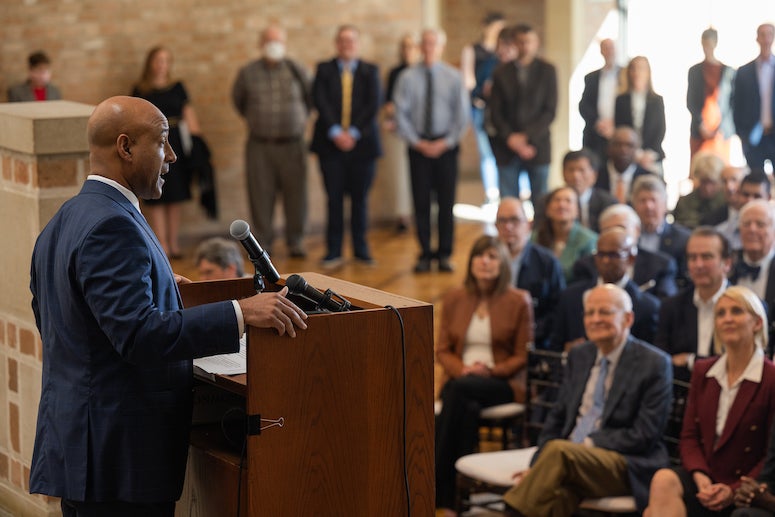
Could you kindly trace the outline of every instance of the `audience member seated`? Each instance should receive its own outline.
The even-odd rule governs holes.
[[[714,325],[714,305],[728,286],[727,275],[731,269],[732,252],[725,236],[716,229],[702,225],[693,231],[687,244],[686,252],[689,277],[693,285],[684,289],[677,294],[664,300],[660,309],[658,331],[654,344],[672,356],[675,378],[688,382],[694,366],[695,359],[714,355],[713,337]]]
[[[214,237],[201,242],[195,253],[195,258],[194,262],[199,272],[199,279],[203,281],[208,280],[231,279],[238,278],[244,276],[244,263],[242,255],[234,242],[220,237]]]
[[[569,352],[564,380],[555,405],[548,416],[538,441],[539,448],[529,470],[514,474],[517,485],[505,494],[506,515],[570,517],[583,498],[634,495],[640,509],[645,506],[649,481],[654,472],[668,464],[668,454],[661,438],[671,408],[672,392],[672,375],[669,357],[663,352],[628,335],[633,321],[632,303],[625,290],[611,284],[594,287],[584,295],[584,327],[590,341],[574,348]]]
[[[730,280],[734,284],[747,287],[768,305],[771,322],[773,318],[773,309],[775,305],[775,262],[772,257],[775,253],[775,207],[763,199],[758,199],[746,203],[741,210],[740,217],[740,228],[742,248],[735,258]],[[772,351],[772,346],[775,340],[771,329],[768,353]]]
[[[762,469],[775,408],[775,366],[764,356],[763,349],[767,341],[767,316],[761,301],[746,287],[734,286],[726,289],[715,305],[715,329],[716,343],[725,352],[719,357],[698,360],[693,371],[680,440],[681,466],[658,471],[651,482],[649,506],[643,515],[647,517],[665,517],[687,515],[694,517],[728,515],[732,512],[734,492],[741,485],[740,474],[754,479]]]
[[[665,219],[667,211],[667,194],[664,182],[658,177],[654,175],[640,177],[635,181],[632,191],[632,205],[641,220],[641,233],[638,242],[639,248],[654,252],[658,251],[667,254],[674,258],[678,267],[678,274],[676,280],[679,287],[684,287],[688,281],[686,270],[685,249],[691,231],[678,224],[670,224]]]
[[[571,187],[575,190],[579,200],[579,222],[585,227],[596,232],[600,231],[598,222],[600,213],[607,207],[617,203],[616,199],[607,191],[596,187],[598,164],[596,155],[590,150],[583,148],[577,151],[570,151],[563,157],[563,177],[566,185]],[[535,213],[537,217],[542,217],[545,212],[545,197],[537,201],[535,207]],[[538,224],[538,219],[533,222]]]
[[[518,375],[526,365],[528,343],[533,342],[533,312],[529,293],[511,286],[510,262],[507,250],[495,237],[482,236],[474,244],[470,253],[464,286],[451,291],[444,297],[441,321],[441,330],[437,347],[437,358],[449,379],[444,385],[441,394],[443,404],[436,426],[436,506],[450,512],[454,505],[455,483],[455,461],[461,456],[473,452],[478,440],[478,415],[482,408],[514,401],[524,401],[525,393],[524,376]]]
[[[42,51],[38,51],[28,55],[28,75],[26,81],[9,87],[7,93],[9,102],[22,102],[56,100],[63,99],[60,90],[50,82],[51,78],[51,62],[48,56]]]
[[[638,252],[633,266],[628,271],[628,275],[642,290],[662,299],[677,293],[676,280],[677,267],[674,258],[660,252],[652,252],[638,247]],[[600,216],[600,224],[601,232],[613,227],[624,228],[627,233],[637,242],[640,235],[641,223],[637,214],[629,205],[617,204],[606,209]],[[584,278],[597,278],[596,269],[593,258],[589,256],[580,258],[573,266],[573,275],[576,280]]]
[[[544,217],[534,230],[532,240],[552,251],[562,266],[566,282],[570,282],[572,278],[572,269],[574,262],[583,256],[590,255],[595,248],[597,237],[596,233],[584,227],[577,221],[578,215],[578,198],[574,189],[567,186],[555,189],[547,195]]]
[[[721,174],[723,185],[723,192],[725,204],[713,211],[703,214],[701,221],[701,225],[705,225],[714,226],[727,237],[733,250],[740,249],[739,224],[739,211],[744,203],[743,199],[739,194],[739,190],[743,179],[748,173],[747,167],[728,166],[723,169]]]
[[[650,174],[650,172],[642,167],[635,161],[637,152],[640,148],[641,139],[632,127],[623,126],[616,128],[609,142],[608,148],[608,160],[600,167],[596,185],[600,189],[608,191],[621,203],[629,203],[631,187],[634,180],[640,176]]]
[[[624,289],[632,300],[634,319],[631,330],[632,336],[649,343],[653,343],[657,330],[660,305],[659,299],[647,293],[642,293],[637,285],[629,278],[627,271],[631,269],[637,254],[637,247],[633,238],[622,228],[612,227],[601,233],[598,239],[594,260],[597,271],[597,278],[580,280],[573,283],[564,291],[557,308],[553,324],[551,348],[557,351],[567,351],[574,346],[587,340],[580,316],[583,312],[582,298],[585,292],[597,285],[608,283],[614,284]]]
[[[498,207],[495,224],[499,240],[505,245],[510,256],[510,261],[512,284],[531,293],[535,324],[534,345],[539,348],[547,348],[552,327],[552,317],[560,296],[566,285],[561,265],[555,256],[547,249],[530,241],[531,225],[526,216],[523,205],[519,199],[511,197],[503,198]]]
[[[722,190],[722,178],[721,174],[725,163],[716,155],[702,150],[693,157],[691,168],[691,178],[694,183],[694,190],[679,199],[673,211],[674,222],[691,229],[698,227],[704,214],[712,213],[726,206],[725,196]]]
[[[740,484],[735,493],[734,502],[738,508],[732,513],[732,517],[775,517],[775,495],[770,487],[775,487],[775,425],[769,441],[769,445],[762,469],[757,479],[742,475]]]
[[[627,67],[627,91],[616,98],[614,119],[616,126],[628,126],[633,128],[640,137],[641,147],[636,153],[636,161],[646,170],[662,175],[662,160],[666,157],[662,146],[666,129],[664,102],[662,97],[654,92],[649,61],[645,56],[637,56],[632,58]]]

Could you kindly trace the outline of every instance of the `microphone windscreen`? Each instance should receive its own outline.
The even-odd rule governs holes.
[[[306,286],[306,282],[301,276],[297,274],[293,274],[287,278],[285,283],[291,293],[302,293]]]
[[[247,238],[250,234],[250,229],[249,225],[246,221],[238,219],[233,221],[230,226],[230,234],[233,238],[241,241]]]

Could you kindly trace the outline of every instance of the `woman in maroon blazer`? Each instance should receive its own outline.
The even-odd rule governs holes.
[[[741,476],[756,478],[762,468],[775,409],[775,367],[763,354],[767,341],[767,315],[757,295],[745,287],[735,286],[727,289],[717,301],[714,310],[715,329],[714,342],[724,347],[721,356],[696,361],[693,371],[680,442],[681,467],[658,470],[651,482],[649,506],[643,516],[661,517],[676,515],[705,516],[728,515],[734,510],[734,493],[741,483]]]
[[[528,343],[533,342],[533,313],[529,292],[512,287],[510,259],[507,251],[495,237],[484,235],[475,242],[470,253],[464,286],[450,291],[444,296],[440,332],[436,353],[448,379],[441,392],[442,410],[436,422],[436,506],[452,514],[455,490],[455,461],[460,457],[473,451],[478,441],[478,415],[482,408],[525,399],[524,377],[518,378],[526,364]]]

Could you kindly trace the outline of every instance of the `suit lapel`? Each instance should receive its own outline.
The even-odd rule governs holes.
[[[702,392],[707,394],[701,401],[699,400],[700,405],[697,409],[697,413],[702,436],[715,437],[716,420],[718,411],[719,398],[721,389],[719,384],[715,378],[706,378],[702,379],[706,385]],[[714,447],[714,440],[709,440],[704,444],[705,454],[710,454]]]
[[[579,358],[579,364],[576,368],[578,371],[585,372],[584,375],[580,375],[577,380],[576,384],[573,388],[573,399],[572,404],[568,405],[566,412],[565,427],[563,435],[567,437],[576,424],[576,417],[578,416],[584,392],[597,355],[597,347],[593,345],[586,349],[584,354]]]
[[[715,449],[720,449],[730,438],[739,424],[746,409],[755,395],[760,384],[745,380],[740,385],[738,392],[728,414],[722,434],[715,446]]]
[[[631,339],[628,338],[616,367],[610,390],[607,396],[600,422],[600,428],[604,427],[607,420],[623,395],[626,387],[630,384],[630,380],[631,372],[637,368],[637,359],[634,347],[630,346]]]

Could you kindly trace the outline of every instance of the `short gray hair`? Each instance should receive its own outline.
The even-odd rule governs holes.
[[[197,248],[195,254],[195,265],[199,265],[202,260],[205,260],[216,265],[224,270],[232,265],[236,267],[236,275],[241,278],[244,274],[244,263],[242,255],[234,242],[220,237],[214,237],[201,242]]]
[[[644,174],[634,180],[632,188],[632,197],[634,198],[642,191],[654,192],[660,195],[663,200],[666,200],[667,194],[664,181],[658,176],[654,174]]]

